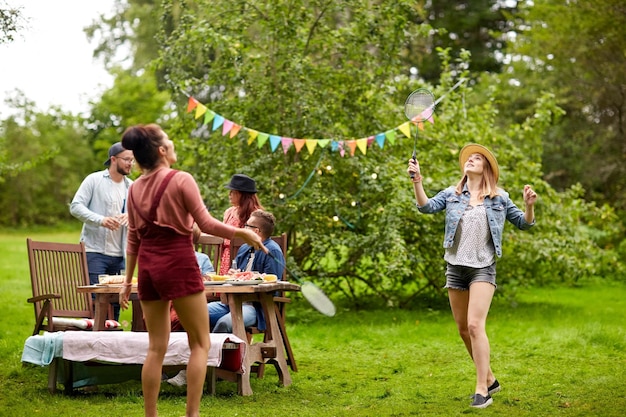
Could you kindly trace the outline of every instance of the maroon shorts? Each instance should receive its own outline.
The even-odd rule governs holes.
[[[138,296],[140,300],[152,301],[157,300],[172,300],[204,291],[204,284],[196,258],[191,235],[182,235],[172,232],[165,232],[141,239],[138,256]]]

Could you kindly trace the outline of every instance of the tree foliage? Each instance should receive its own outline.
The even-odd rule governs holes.
[[[33,103],[25,101],[17,114],[0,122],[0,144],[10,162],[3,171],[0,183],[0,224],[6,226],[30,226],[38,224],[55,224],[62,220],[70,218],[68,206],[84,175],[95,170],[94,166],[101,165],[104,159],[97,164],[93,159],[80,118],[64,113],[59,108],[51,108],[45,113],[35,112]]]
[[[259,131],[286,137],[345,139],[367,137],[403,123],[402,104],[410,91],[424,85],[441,97],[454,82],[453,72],[470,64],[467,56],[451,62],[447,49],[439,51],[443,72],[438,88],[412,79],[401,57],[406,47],[432,30],[428,24],[414,25],[416,9],[413,2],[381,1],[366,5],[347,1],[274,2],[198,1],[191,3],[168,2],[162,11],[161,53],[158,68],[174,87],[173,93],[179,95],[181,118],[171,127],[184,156],[182,167],[193,172],[202,185],[209,207],[218,217],[227,205],[223,186],[232,174],[240,171],[258,179],[262,203],[277,215],[280,231],[289,232],[290,261],[297,271],[357,304],[376,300],[387,305],[409,305],[417,296],[441,292],[442,217],[418,215],[405,172],[413,141],[400,135],[381,149],[374,143],[364,156],[344,157],[327,149],[297,153],[292,146],[286,153],[248,143],[243,132],[231,140],[189,115],[183,117],[187,93],[230,120]],[[565,221],[549,216],[577,198],[576,193],[557,195],[541,178],[542,134],[561,114],[553,96],[545,95],[536,100],[533,116],[503,129],[497,124],[496,86],[474,98],[472,86],[465,86],[441,103],[434,126],[430,126],[420,135],[419,154],[430,195],[459,179],[457,152],[463,144],[477,141],[495,149],[504,171],[503,184],[520,203],[523,184],[529,182],[548,198],[558,195],[559,205],[545,200],[537,211],[541,224],[551,225],[529,233],[509,230],[505,242],[510,255],[502,260],[499,278],[504,282],[538,282],[551,274],[549,257],[527,268],[514,254],[526,251],[537,258],[548,253],[541,249],[542,242],[561,241],[563,249],[571,243],[570,236],[559,234],[563,227],[580,229],[581,213],[574,213]],[[561,265],[566,282],[605,271],[605,263],[594,270],[582,270],[573,252]],[[589,259],[597,259],[602,251],[587,233],[579,237],[588,250]],[[578,202],[594,215],[602,211]]]
[[[35,113],[25,100],[22,114],[0,124],[0,159],[18,164],[2,164],[2,224],[45,223],[68,215],[66,205],[85,175],[101,166],[109,146],[129,124],[160,122],[176,144],[180,168],[194,173],[208,206],[216,218],[229,206],[225,186],[232,173],[245,173],[257,179],[262,203],[279,218],[277,231],[289,233],[288,267],[353,305],[412,306],[417,297],[441,295],[443,282],[443,216],[418,214],[405,168],[414,142],[396,130],[382,147],[373,139],[365,155],[359,150],[344,155],[330,147],[285,151],[250,142],[245,128],[232,139],[186,112],[188,94],[225,117],[250,129],[291,138],[327,138],[339,141],[369,137],[392,130],[406,121],[402,104],[411,91],[419,87],[431,89],[437,97],[448,94],[438,107],[434,124],[419,132],[418,153],[429,196],[459,180],[458,150],[468,142],[480,142],[496,151],[502,171],[501,184],[521,205],[521,190],[529,182],[539,193],[536,227],[529,232],[505,229],[503,258],[498,262],[498,281],[505,294],[520,285],[567,282],[569,285],[590,277],[621,276],[626,244],[618,245],[624,231],[611,207],[584,202],[580,185],[554,190],[545,179],[541,162],[553,146],[545,139],[554,137],[555,127],[564,129],[562,109],[573,102],[561,100],[561,93],[528,78],[529,90],[511,89],[503,76],[474,72],[495,50],[473,55],[457,45],[434,48],[433,34],[455,33],[465,40],[482,11],[468,12],[467,21],[455,29],[436,19],[455,15],[444,8],[435,15],[424,12],[433,4],[412,1],[131,1],[118,3],[120,13],[90,33],[101,30],[107,39],[99,51],[111,57],[119,42],[130,42],[135,57],[129,70],[116,70],[116,84],[94,105],[89,120],[81,120],[52,109],[46,114]],[[426,70],[427,62],[419,61],[421,79],[410,71],[419,48],[433,47],[438,70]],[[469,80],[452,93],[449,90],[461,76]],[[491,8],[496,2],[476,2]],[[9,206],[22,199],[16,211]]]
[[[20,7],[11,7],[4,0],[0,2],[0,44],[12,42],[15,36],[22,28],[25,21]]]
[[[500,73],[502,65],[501,57],[508,44],[509,32],[516,30],[513,22],[518,10],[518,1],[484,0],[460,1],[445,1],[415,2],[421,5],[423,18],[433,29],[427,39],[420,40],[416,45],[412,45],[406,57],[406,62],[416,67],[421,77],[433,83],[437,83],[441,73],[441,62],[438,54],[434,52],[438,49],[446,49],[450,51],[450,55],[457,58],[461,56],[462,51],[469,51],[472,57],[471,68],[473,73],[489,72]],[[457,68],[453,66],[452,70],[461,71],[465,68]]]
[[[596,201],[609,203],[622,210],[626,208],[626,4],[620,0],[576,1],[542,0],[526,10],[517,26],[527,29],[518,31],[520,35],[510,51],[512,59],[505,76],[515,86],[508,91],[502,91],[510,104],[505,106],[524,118],[528,105],[542,91],[550,90],[557,94],[559,104],[566,112],[566,116],[546,133],[543,160],[546,178],[558,189],[564,189],[579,181],[586,190],[585,196]]]
[[[158,89],[154,73],[150,68],[137,72],[116,68],[111,71],[115,76],[114,85],[102,94],[99,100],[91,103],[91,109],[87,124],[91,148],[99,155],[105,157],[111,144],[119,141],[126,127],[136,124],[143,123],[147,120],[160,123],[167,127],[168,112],[166,107],[170,101],[169,92]]]

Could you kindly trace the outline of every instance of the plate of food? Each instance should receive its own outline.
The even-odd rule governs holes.
[[[224,281],[204,281],[204,285],[206,286],[221,285],[226,284],[226,283],[225,279]]]
[[[225,281],[229,284],[234,285],[242,285],[240,286],[247,285],[256,285],[260,284],[264,281],[263,280],[255,279],[251,280],[231,280]]]

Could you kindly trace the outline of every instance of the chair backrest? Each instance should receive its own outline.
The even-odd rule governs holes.
[[[220,237],[215,236],[202,233],[195,246],[197,251],[204,253],[208,256],[216,272],[220,271],[220,263],[222,255],[222,251],[224,239]]]
[[[276,242],[281,248],[284,257],[286,258],[287,254],[287,234],[283,233],[280,235],[271,236],[270,238]],[[230,244],[231,246],[230,258],[231,264],[233,259],[235,259],[238,251],[241,245],[245,243],[243,239],[237,237],[232,239]],[[283,279],[285,279],[286,269],[283,269]]]
[[[85,246],[83,242],[74,244],[36,241],[28,238],[27,243],[33,297],[56,294],[61,297],[51,301],[51,315],[60,317],[83,318],[93,318],[92,301],[90,294],[77,292],[75,287],[90,285]],[[36,319],[40,316],[43,303],[35,302],[34,306]]]

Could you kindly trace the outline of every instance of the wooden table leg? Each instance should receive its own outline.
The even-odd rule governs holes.
[[[287,363],[284,350],[284,344],[278,322],[272,293],[261,293],[260,298],[266,321],[265,339],[263,345],[273,347],[275,351],[275,357],[269,360],[275,367],[279,376],[279,380],[283,386],[289,386],[292,382]]]
[[[106,329],[105,323],[107,318],[108,312],[108,308],[111,302],[111,294],[100,293],[96,293],[94,303],[95,303],[95,307],[94,324],[93,331],[102,331]]]
[[[141,304],[136,294],[131,294],[130,301],[131,299],[132,308],[131,331],[139,332],[143,332],[147,331],[143,315]]]

